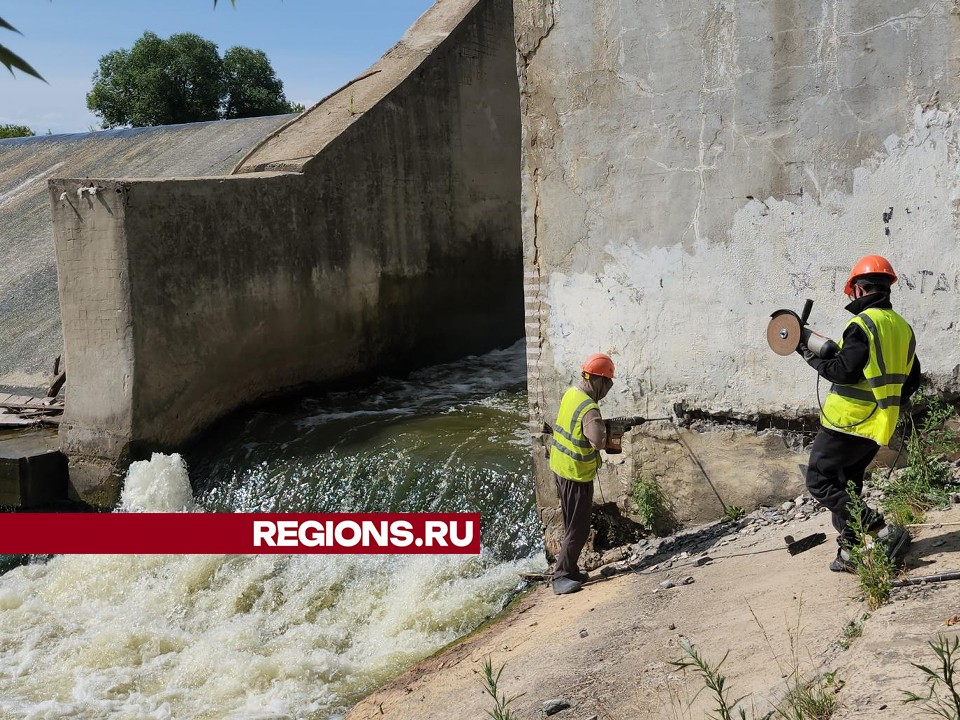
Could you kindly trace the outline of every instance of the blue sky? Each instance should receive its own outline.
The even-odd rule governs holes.
[[[26,124],[38,134],[76,132],[99,128],[99,120],[86,109],[85,97],[100,56],[112,50],[130,47],[147,29],[163,37],[180,32],[193,32],[217,43],[221,54],[236,44],[264,50],[282,82],[288,99],[309,106],[366,69],[398,41],[409,26],[433,4],[433,0],[237,0],[234,8],[228,0],[220,0],[215,10],[211,0],[0,0],[0,16],[24,35],[0,29],[0,42],[30,62],[49,84],[18,73],[14,78],[0,65],[0,124]]]

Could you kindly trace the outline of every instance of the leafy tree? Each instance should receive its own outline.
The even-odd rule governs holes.
[[[0,44],[0,64],[4,65],[13,75],[13,68],[18,69],[37,78],[46,82],[42,76],[23,59],[4,46]],[[0,28],[6,29],[22,34],[17,30],[0,16]],[[213,0],[213,5],[215,9],[219,0]],[[235,7],[235,0],[230,0],[232,5]]]
[[[4,139],[22,137],[30,137],[35,135],[34,131],[28,127],[20,125],[7,124],[5,125],[0,125],[0,139]]]
[[[272,115],[303,111],[303,105],[290,105],[283,92],[283,84],[277,77],[264,52],[237,45],[226,52],[223,59],[225,82],[225,100],[221,116],[226,119]]]
[[[283,93],[283,88],[264,52],[239,46],[230,49],[221,60],[216,44],[193,33],[173,34],[166,40],[146,31],[130,50],[119,49],[102,56],[93,78],[94,85],[87,97],[87,107],[101,118],[103,127],[161,125],[230,118],[272,115],[302,110],[288,102]]]

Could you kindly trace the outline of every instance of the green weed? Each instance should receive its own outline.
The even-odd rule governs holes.
[[[657,520],[664,516],[667,510],[666,498],[656,481],[643,477],[638,477],[634,483],[632,491],[632,499],[637,509],[637,513],[644,527],[652,529]]]
[[[741,720],[747,720],[746,712],[738,707],[734,716],[734,708],[743,698],[729,700],[725,676],[720,672],[720,668],[728,656],[729,650],[724,656],[714,667],[709,664],[686,638],[681,638],[680,644],[689,659],[672,660],[670,664],[682,670],[692,668],[701,676],[706,687],[712,694],[718,706],[714,711],[716,715],[707,716],[716,720],[731,720],[737,718]],[[763,720],[767,720],[772,716],[768,713]]]
[[[891,582],[895,571],[893,560],[889,557],[883,544],[879,542],[874,542],[863,522],[863,514],[867,506],[857,493],[852,481],[848,485],[849,500],[848,505],[849,524],[856,537],[856,546],[849,548],[851,559],[859,579],[861,588],[870,608],[875,609],[888,600],[892,587]]]
[[[885,495],[880,505],[883,513],[894,525],[905,526],[924,522],[926,511],[934,507],[943,507],[949,504],[949,491],[947,487],[952,481],[952,468],[947,458],[960,451],[960,437],[947,423],[957,414],[954,407],[936,395],[927,395],[920,398],[920,403],[926,406],[922,420],[918,427],[910,417],[911,432],[906,444],[907,452],[907,466],[893,476],[882,471],[874,474],[875,483]]]
[[[904,703],[919,703],[925,712],[949,720],[960,720],[960,695],[955,685],[955,677],[958,649],[960,642],[956,636],[950,640],[939,633],[935,642],[931,641],[929,645],[939,661],[939,667],[933,668],[916,663],[910,663],[922,672],[928,685],[928,691],[925,697],[909,691],[902,691],[905,696]]]
[[[725,508],[723,516],[725,520],[734,521],[741,519],[746,514],[744,508],[737,506],[729,506]]]
[[[487,657],[483,662],[481,684],[484,690],[493,699],[494,708],[486,712],[492,720],[515,720],[508,706],[525,693],[522,693],[509,697],[499,692],[499,684],[502,673],[506,666],[505,662],[495,671],[493,667],[491,658]]]
[[[764,627],[750,607],[750,611],[758,625],[768,646],[773,654],[781,673],[786,679],[786,692],[783,698],[772,710],[760,717],[755,710],[751,713],[755,720],[769,720],[775,717],[781,720],[830,720],[839,705],[835,695],[844,683],[837,680],[835,673],[818,673],[811,679],[803,679],[799,651],[802,602],[798,610],[796,625],[787,627],[790,647],[790,667],[785,667],[772,645]],[[745,697],[730,700],[726,677],[719,671],[729,654],[729,650],[715,666],[711,666],[685,637],[680,643],[687,657],[670,663],[676,667],[682,669],[692,668],[702,677],[706,689],[710,691],[717,705],[710,717],[716,720],[748,720],[745,709],[736,707]]]
[[[788,620],[786,626],[789,649],[789,662],[782,662],[773,645],[765,628],[749,604],[748,607],[786,683],[786,693],[781,701],[775,706],[774,715],[782,720],[830,720],[837,707],[836,693],[844,683],[836,679],[836,672],[824,673],[816,673],[811,677],[807,677],[802,671],[801,653],[802,617],[803,601],[802,596],[798,603],[796,621],[792,626]]]
[[[846,650],[851,646],[853,640],[862,636],[864,624],[866,620],[870,618],[870,613],[863,613],[859,619],[850,621],[845,625],[840,638],[836,643],[841,649]]]
[[[796,675],[791,678],[787,694],[775,710],[777,717],[783,720],[828,720],[832,718],[838,706],[836,691],[840,688],[832,682],[832,674],[817,675],[813,680],[803,681]]]

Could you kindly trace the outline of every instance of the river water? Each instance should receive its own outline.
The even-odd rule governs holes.
[[[404,381],[384,379],[360,390],[319,395],[241,412],[216,428],[182,456],[159,455],[131,467],[120,511],[480,511],[483,550],[480,556],[123,555],[38,557],[0,576],[0,718],[228,718],[233,719],[338,718],[358,699],[499,611],[519,588],[519,572],[543,565],[540,528],[536,518],[527,424],[523,343],[510,348],[418,372]]]

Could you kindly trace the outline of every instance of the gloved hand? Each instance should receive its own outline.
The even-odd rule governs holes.
[[[795,351],[809,364],[811,359],[818,358],[818,356],[810,350],[806,344],[800,343]]]

